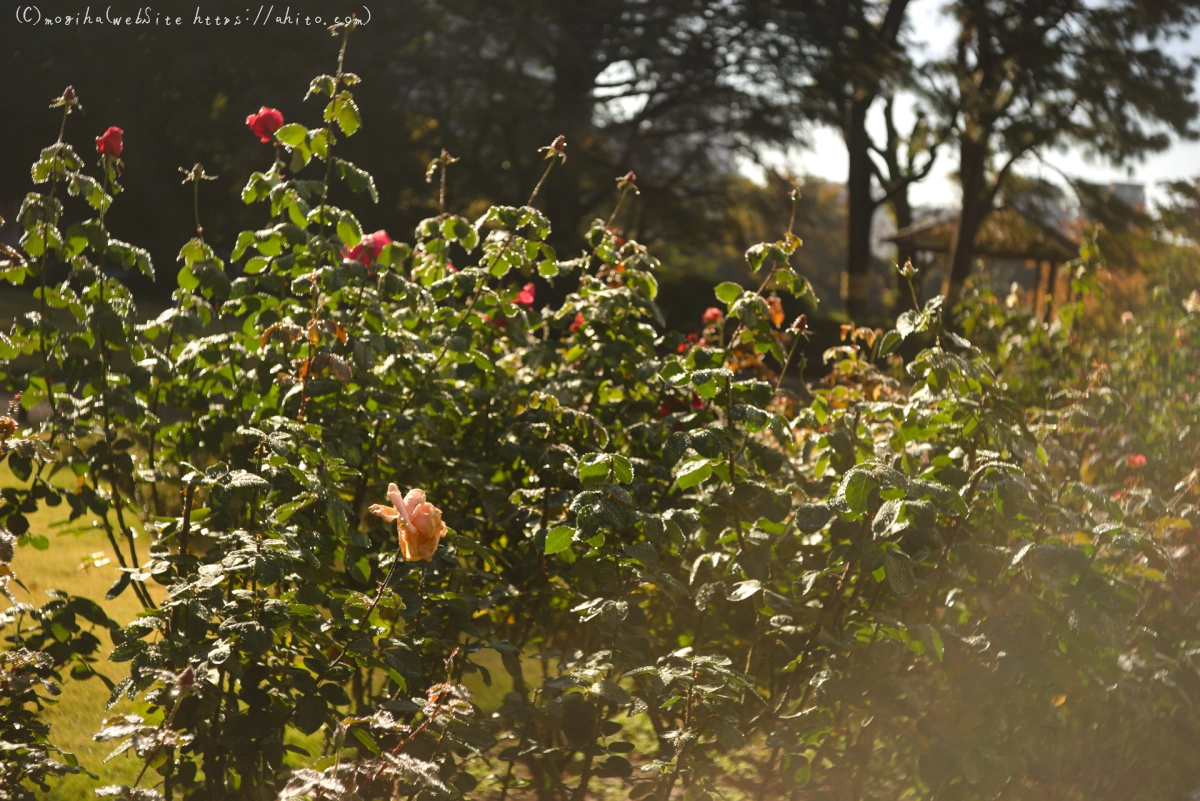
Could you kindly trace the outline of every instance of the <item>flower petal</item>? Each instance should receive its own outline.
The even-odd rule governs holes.
[[[399,517],[399,513],[397,509],[393,507],[380,504],[375,504],[368,508],[370,513],[379,516],[388,522],[393,522]]]
[[[420,489],[411,489],[403,500],[404,505],[408,514],[408,519],[411,522],[418,506],[426,502],[426,495],[424,491]]]

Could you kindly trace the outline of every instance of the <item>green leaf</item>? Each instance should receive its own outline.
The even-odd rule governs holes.
[[[579,479],[584,482],[606,481],[612,471],[612,455],[603,453],[591,453],[586,455],[579,461],[577,472]]]
[[[888,583],[894,592],[901,598],[906,598],[912,595],[915,590],[915,578],[911,561],[903,554],[893,550],[888,550],[884,555],[884,566]]]
[[[277,140],[290,147],[295,147],[305,142],[307,138],[307,130],[304,126],[297,123],[289,123],[280,128],[276,133]]]
[[[342,159],[337,159],[338,173],[353,192],[358,193],[367,192],[374,203],[378,203],[378,195],[373,177],[367,172],[359,168],[350,162]]]
[[[362,230],[356,218],[349,214],[345,214],[338,222],[336,227],[338,236],[346,246],[351,248],[359,244],[362,238]]]
[[[301,697],[296,703],[293,713],[293,721],[299,730],[306,734],[314,734],[324,723],[328,707],[324,698],[314,694]]]
[[[618,482],[627,484],[632,483],[634,476],[634,471],[631,463],[625,456],[618,454],[614,454],[612,460],[612,468]]]
[[[878,355],[882,357],[894,351],[903,341],[903,337],[895,330],[891,330],[884,334],[881,340]]]
[[[349,91],[343,91],[338,98],[337,121],[340,128],[347,136],[351,136],[361,127],[361,120],[358,108]]]
[[[555,554],[565,550],[569,547],[575,535],[575,531],[572,527],[563,525],[555,527],[549,531],[546,537],[545,548],[545,554],[550,555]]]
[[[352,731],[356,738],[370,751],[375,754],[380,753],[380,747],[370,735],[367,731],[359,727],[354,727]]]
[[[928,624],[918,624],[916,628],[926,648],[927,653],[934,654],[939,662],[944,660],[944,643],[940,634],[935,628]]]
[[[839,488],[838,497],[845,501],[850,511],[855,514],[861,514],[867,511],[871,493],[879,488],[879,482],[868,470],[856,468],[846,474]]]
[[[622,687],[608,679],[603,679],[594,683],[590,688],[590,692],[616,704],[624,705],[632,703],[632,698]]]
[[[740,284],[726,281],[716,286],[714,292],[716,297],[728,306],[739,298],[744,293],[744,289]]]
[[[712,467],[707,459],[700,458],[686,461],[680,467],[676,475],[677,484],[682,489],[687,489],[702,483],[710,477],[713,471]]]
[[[736,583],[730,590],[727,595],[727,599],[734,602],[738,602],[749,598],[763,589],[761,583],[756,580],[749,580]]]

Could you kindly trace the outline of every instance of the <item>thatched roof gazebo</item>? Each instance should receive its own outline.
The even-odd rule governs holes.
[[[1047,299],[1054,295],[1060,266],[1078,256],[1079,246],[1055,227],[1042,222],[1015,206],[1006,205],[990,213],[981,227],[976,240],[975,256],[997,266],[1006,263],[1008,276],[1025,289],[1027,302],[1039,310]],[[918,223],[899,230],[889,240],[927,264],[945,264],[953,247],[957,226],[957,216]],[[1012,269],[1021,264],[1028,272]]]

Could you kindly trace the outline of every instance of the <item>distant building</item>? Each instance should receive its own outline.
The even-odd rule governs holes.
[[[1109,191],[1112,195],[1125,203],[1136,212],[1144,213],[1146,209],[1146,196],[1145,185],[1140,183],[1114,183],[1109,184]]]
[[[1064,220],[1056,219],[1053,210],[1005,205],[988,215],[977,235],[975,254],[982,263],[993,290],[1002,296],[1018,289],[1023,295],[1023,301],[1032,306],[1054,290],[1061,265],[1078,256],[1078,244],[1066,235],[1059,226]],[[916,255],[915,261],[923,273],[923,293],[927,299],[938,291],[954,245],[958,222],[957,213],[949,212],[897,231],[891,238],[892,242],[903,245]]]

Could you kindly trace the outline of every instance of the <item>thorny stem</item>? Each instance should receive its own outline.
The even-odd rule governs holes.
[[[389,571],[379,587],[376,595],[367,610],[363,618],[364,624],[369,627],[369,621],[372,614],[382,598],[384,592],[390,583],[395,573],[398,564],[403,561],[401,553],[397,550]],[[347,653],[347,649],[344,647],[338,657],[332,661],[327,669],[328,671],[339,664]]]
[[[331,117],[326,127],[326,172],[324,178],[319,220],[322,226],[327,226],[326,212],[328,191],[332,177],[332,171],[335,160],[333,156],[333,121]],[[330,99],[337,94],[344,75],[344,60],[349,35],[354,26],[353,24],[347,24],[344,31],[338,57],[337,69],[334,79],[334,84]]]
[[[49,226],[50,203],[46,201],[43,205],[42,247],[43,245],[42,261],[40,273],[39,346],[43,361],[43,377],[45,381],[48,400],[51,407],[52,419],[57,419],[58,412],[49,371],[49,354],[46,348],[46,325],[47,319],[46,302],[48,261],[50,249],[47,240],[47,233]],[[50,196],[47,201],[53,200],[57,190],[57,166],[65,132],[65,125],[71,109],[71,104],[65,105],[51,170],[51,181]],[[53,432],[50,440],[53,442]]]
[[[112,470],[112,446],[113,434],[109,412],[110,403],[108,374],[109,366],[109,352],[103,335],[98,332],[96,338],[99,344],[101,360],[101,386],[100,399],[102,414],[105,449],[109,458],[109,469]],[[135,569],[141,569],[136,551],[135,534],[125,520],[123,499],[115,476],[110,473],[109,482],[118,525],[127,542],[130,552],[130,559]],[[141,579],[136,579],[131,582],[135,593],[145,609],[151,609],[156,607]],[[99,282],[101,303],[105,302],[104,292],[107,278],[101,273]],[[100,489],[100,473],[96,470],[94,478],[96,489]],[[110,540],[116,549],[115,538],[110,536]],[[105,525],[111,529],[105,514]],[[120,559],[124,568],[124,558]]]
[[[449,165],[449,161],[444,161],[441,168],[439,195],[439,209],[441,214],[446,214],[446,209],[447,174]]]
[[[133,785],[137,787],[154,758],[163,746],[161,740],[155,747],[149,756],[145,758],[142,767],[137,776]],[[178,698],[172,707],[170,714],[158,728],[162,730],[170,728],[180,705]],[[171,798],[168,794],[167,799]]]
[[[616,204],[605,225],[606,228],[611,228],[616,218],[625,198],[631,187],[630,185],[625,185],[619,196]]]
[[[506,801],[507,796],[511,779],[516,763],[516,758],[524,748],[528,738],[529,729],[534,718],[534,713],[536,709],[537,698],[541,690],[537,688],[534,692],[532,708],[528,712],[514,756],[509,762],[506,772],[502,782],[502,788],[498,801]]]
[[[660,786],[666,784],[657,794],[657,798],[668,801],[681,772],[691,744],[690,740],[682,745],[677,753],[674,767],[669,775],[660,780]],[[693,662],[692,681],[688,687],[684,719],[681,734],[686,733],[692,724],[692,712],[694,687],[698,676],[698,670]]]
[[[532,206],[533,203],[546,179],[547,179],[557,160],[556,158],[551,158],[546,168],[531,194],[526,204],[528,206]]]

